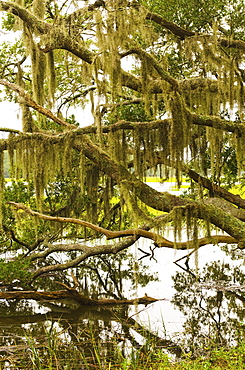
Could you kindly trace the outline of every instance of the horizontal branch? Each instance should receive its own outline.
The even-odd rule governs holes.
[[[244,123],[229,121],[220,118],[216,116],[201,116],[194,113],[189,113],[189,117],[193,125],[199,125],[216,128],[216,129],[234,133],[241,135],[245,134],[245,128]],[[165,119],[161,120],[157,120],[137,122],[122,120],[110,125],[101,127],[102,133],[107,133],[122,130],[155,129],[162,127],[169,127],[171,123],[171,119]],[[78,135],[83,135],[97,132],[97,128],[95,125],[91,125],[83,127],[78,127],[74,125],[71,125],[55,116],[54,115],[54,119],[61,120],[56,123],[61,121],[65,124],[74,129],[73,131]],[[67,133],[59,133],[55,136],[53,133],[52,137],[50,135],[43,133],[32,133],[33,136],[38,137],[42,140],[42,136],[49,137],[56,141],[63,137]],[[4,128],[0,129],[2,131],[17,133],[21,133],[20,131],[12,129]],[[29,138],[29,133],[27,137],[22,133],[22,139],[25,140]],[[48,111],[44,107],[42,112],[45,116]],[[129,102],[124,102],[127,104]],[[133,100],[132,103],[135,103]],[[137,99],[136,103],[138,103]],[[47,118],[51,118],[50,116]],[[0,82],[1,85],[1,79]]]
[[[62,217],[54,216],[50,216],[33,210],[20,203],[16,203],[11,201],[6,203],[13,206],[18,209],[20,209],[31,215],[39,218],[44,220],[56,222],[77,224],[78,225],[89,228],[95,231],[104,235],[109,239],[113,239],[127,236],[144,237],[152,240],[158,245],[164,245],[169,246],[173,245],[166,239],[158,234],[139,228],[116,231],[112,231],[101,227],[97,225],[79,219]],[[92,247],[87,247],[86,253],[89,249],[90,251]],[[84,248],[86,247],[81,247]]]
[[[200,126],[213,127],[213,128],[229,132],[235,133],[239,136],[244,135],[245,133],[245,128],[244,123],[229,121],[221,118],[217,116],[202,116],[194,113],[190,113],[189,118],[190,116],[191,123]]]
[[[31,291],[18,291],[0,292],[0,299],[10,300],[15,299],[32,299],[38,301],[45,300],[49,300],[53,301],[55,300],[70,299],[76,301],[79,305],[94,306],[106,306],[121,305],[144,304],[149,304],[155,302],[159,300],[151,297],[146,296],[128,300],[126,299],[122,300],[110,299],[103,299],[97,300],[85,297],[84,295],[80,293],[74,289],[70,288],[65,290],[45,292]]]
[[[47,215],[34,211],[22,204],[13,202],[6,202],[18,209],[20,209],[33,216],[36,216],[41,219],[57,222],[77,224],[86,227],[103,234],[109,239],[129,236],[140,237],[144,237],[152,240],[159,247],[164,247],[182,249],[194,248],[208,244],[227,243],[238,243],[235,238],[227,236],[219,235],[201,238],[195,243],[191,240],[184,242],[180,242],[178,243],[170,241],[162,236],[153,232],[138,228],[116,231],[111,231],[83,220],[63,217],[55,217]],[[86,245],[74,244],[70,245],[58,244],[56,245],[50,246],[48,250],[34,256],[32,259],[37,258],[45,258],[48,254],[59,251],[78,250],[89,254],[91,251],[94,255],[95,248],[97,250],[96,254],[99,254],[106,249],[108,254],[109,253],[111,246],[107,245],[96,247],[87,247]]]
[[[1,128],[0,126],[0,130],[1,132],[5,132],[12,133],[21,134],[21,131],[19,130],[8,128]]]
[[[215,245],[220,243],[229,244],[237,244],[238,240],[230,236],[226,235],[213,235],[206,237],[200,238],[194,241],[190,240],[185,242],[178,242],[176,243],[172,242],[172,248],[183,250],[190,249],[195,249],[206,245],[211,244]],[[168,246],[163,246],[166,247]]]

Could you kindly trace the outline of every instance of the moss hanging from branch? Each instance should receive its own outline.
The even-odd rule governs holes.
[[[151,105],[151,96],[149,93],[149,85],[150,81],[149,77],[151,74],[152,70],[150,62],[148,58],[143,57],[141,63],[141,72],[142,84],[142,88],[144,100],[145,109],[146,113],[150,118],[151,114],[151,109],[150,111]]]
[[[38,104],[43,105],[44,101],[44,83],[46,68],[46,58],[45,54],[41,51],[33,40],[31,40],[30,51],[32,62],[32,81],[33,95],[34,99]]]
[[[175,247],[177,247],[177,243],[181,240],[182,235],[182,231],[185,219],[185,210],[181,207],[175,207],[171,213],[172,217],[173,217],[174,231],[174,239]]]
[[[133,141],[134,145],[133,159],[134,161],[134,167],[136,175],[140,177],[142,176],[142,165],[141,146],[141,129],[140,131],[137,127],[134,131]]]
[[[245,139],[244,135],[243,135],[236,137],[236,156],[237,162],[238,176],[241,176],[243,172],[245,164]]]
[[[97,216],[98,218],[97,209],[98,197],[98,193],[99,175],[99,171],[98,167],[92,164],[86,169],[86,179],[85,184],[87,192],[87,198],[86,208],[88,220],[93,223],[96,224],[98,221]]]
[[[56,87],[56,77],[55,68],[54,53],[53,51],[49,51],[46,55],[46,59],[47,59],[46,63],[47,69],[47,73],[48,90],[49,104],[49,108],[52,108],[54,104],[55,95]]]
[[[73,164],[72,157],[74,153],[72,147],[74,138],[72,133],[68,133],[63,139],[57,140],[54,144],[52,136],[24,136],[23,138],[10,136],[10,140],[8,142],[8,150],[10,155],[11,171],[15,170],[14,177],[24,179],[34,183],[38,209],[42,209],[42,203],[44,194],[44,190],[47,184],[55,180],[58,173],[62,173],[65,175],[71,174],[75,172],[75,176],[78,176],[78,168],[76,172]]]
[[[0,147],[0,231],[2,228],[2,224],[3,218],[2,211],[3,207],[4,193],[4,152]]]
[[[22,116],[21,114],[22,122],[22,128],[23,132],[31,132],[29,133],[36,131],[37,129],[36,125],[34,123],[32,115],[30,111],[30,109],[26,103],[22,103],[21,106]]]
[[[72,166],[72,152],[73,154],[72,146],[74,142],[75,138],[75,135],[73,131],[69,131],[71,132],[68,132],[62,141],[63,141],[62,150],[63,151],[62,156],[63,159],[62,164],[63,171],[66,176],[71,172]],[[59,147],[61,148],[61,144]]]
[[[9,157],[10,169],[10,176],[13,177],[14,177],[15,171],[14,167],[15,161],[15,135],[12,133],[10,133],[8,137],[8,149],[7,147]]]
[[[208,127],[206,130],[207,136],[207,138],[210,144],[210,153],[211,159],[210,157],[211,165],[211,172],[214,179],[214,180],[219,182],[221,174],[221,170],[222,162],[221,164],[222,159],[222,155],[221,155],[223,144],[224,135],[223,131],[213,128]]]
[[[82,191],[83,194],[85,194],[85,187],[86,169],[86,158],[82,152],[81,151],[79,158],[79,165],[78,169],[79,169],[78,175],[80,187]]]
[[[189,125],[186,108],[182,98],[178,92],[173,92],[170,96],[168,103],[172,118],[171,119],[170,144],[171,157],[175,164],[177,182],[180,183],[181,164],[184,159],[184,152],[187,147],[189,143]]]
[[[144,224],[145,223],[151,221],[150,216],[149,219],[139,206],[137,200],[137,198],[134,193],[128,190],[124,183],[120,183],[120,195],[124,200],[127,210],[128,216],[130,219],[133,225],[133,227],[138,228],[140,224]]]
[[[198,249],[198,230],[197,215],[198,217],[197,211],[195,207],[189,207],[185,209],[186,227],[187,239],[192,241],[191,242],[189,248],[192,249],[192,248],[197,249]]]
[[[46,1],[42,0],[33,0],[32,6],[33,8],[33,14],[39,18],[42,19],[44,18],[45,10],[45,5]]]

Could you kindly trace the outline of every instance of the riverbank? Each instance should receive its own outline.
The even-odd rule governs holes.
[[[229,349],[220,347],[210,349],[208,348],[203,349],[203,353],[200,357],[194,358],[192,353],[188,353],[184,355],[178,361],[174,361],[162,349],[148,348],[144,346],[140,349],[133,351],[131,355],[124,357],[118,346],[118,351],[114,351],[103,357],[103,350],[98,346],[94,338],[90,338],[89,342],[90,350],[90,357],[88,355],[79,341],[74,345],[66,343],[58,336],[48,335],[46,339],[47,343],[37,343],[32,337],[26,337],[26,345],[21,345],[6,346],[6,348],[0,347],[0,370],[9,369],[17,365],[16,369],[54,370],[79,370],[77,369],[89,370],[93,369],[100,370],[201,370],[240,370],[245,369],[245,340],[236,346]],[[5,357],[3,351],[8,354]]]

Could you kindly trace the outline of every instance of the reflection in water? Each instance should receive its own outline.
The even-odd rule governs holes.
[[[148,315],[148,322],[142,323],[142,315],[153,312],[154,308],[162,304],[162,308],[170,307],[170,302],[166,301],[158,302],[147,307],[141,305],[135,306],[134,315],[131,308],[118,306],[109,308],[103,307],[85,307],[71,308],[63,303],[55,304],[44,302],[40,307],[36,304],[13,300],[7,303],[3,301],[0,306],[0,324],[2,331],[0,338],[0,362],[5,365],[5,369],[11,368],[22,368],[29,369],[38,368],[40,362],[61,368],[65,363],[69,363],[69,368],[90,369],[106,369],[106,364],[124,363],[129,357],[134,361],[144,363],[153,362],[158,349],[169,353],[176,357],[181,356],[182,351],[190,351],[194,354],[203,353],[209,348],[218,345],[229,346],[245,337],[244,312],[245,293],[244,295],[245,277],[242,254],[232,255],[226,246],[226,251],[232,258],[203,263],[207,249],[199,250],[199,266],[195,265],[195,255],[189,256],[188,252],[163,250],[156,251],[155,256],[158,260],[158,264],[154,261],[155,270],[159,271],[159,281],[151,282],[150,288],[146,288],[154,297],[158,287],[154,292],[153,285],[160,287],[159,298],[172,298],[167,296],[167,289],[169,285],[166,276],[172,275],[170,262],[166,260],[169,255],[173,253],[169,258],[181,256],[173,277],[175,292],[172,300],[175,306],[184,316],[183,333],[177,335],[164,330],[165,314],[159,321],[159,330],[153,333],[154,326],[152,314]],[[209,254],[208,259],[214,258]]]
[[[106,368],[106,364],[111,363],[118,362],[118,356],[126,359],[129,353],[137,349],[137,356],[140,356],[140,362],[144,361],[144,356],[148,361],[150,345],[155,348],[165,348],[177,356],[180,356],[181,351],[180,347],[171,341],[159,337],[137,323],[133,318],[128,316],[128,309],[124,307],[110,308],[92,308],[80,307],[75,310],[67,310],[67,312],[59,312],[61,307],[52,305],[52,311],[45,314],[33,314],[13,316],[0,316],[0,324],[2,328],[2,334],[0,338],[0,353],[2,360],[7,365],[10,361],[17,366],[24,366],[28,369],[42,359],[54,359],[50,352],[55,353],[56,360],[59,361],[59,367],[63,361],[72,361],[72,368],[90,369],[95,368]],[[53,310],[57,307],[57,311]]]
[[[233,345],[245,337],[245,328],[244,323],[245,311],[244,307],[245,301],[245,291],[244,287],[245,281],[245,275],[243,271],[244,262],[240,260],[238,264],[219,261],[215,261],[208,263],[201,269],[189,266],[188,256],[183,267],[182,265],[182,272],[177,272],[173,279],[176,292],[173,298],[173,302],[178,309],[186,316],[186,320],[184,324],[184,340],[186,349],[196,354],[198,351],[203,354],[205,348],[218,345],[227,346]]]

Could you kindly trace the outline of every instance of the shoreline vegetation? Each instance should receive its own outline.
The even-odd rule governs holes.
[[[240,370],[245,369],[245,341],[243,341],[236,346],[231,348],[210,348],[204,348],[205,354],[195,358],[191,352],[186,354],[180,359],[176,361],[172,360],[166,353],[161,350],[156,349],[148,350],[139,350],[132,353],[131,357],[123,357],[120,351],[114,353],[114,357],[110,356],[103,356],[100,352],[101,348],[94,341],[93,336],[91,339],[91,357],[85,356],[83,349],[79,344],[79,342],[75,345],[65,343],[57,336],[52,337],[47,336],[46,343],[37,343],[33,337],[26,336],[25,340],[25,344],[0,347],[0,370],[8,369],[9,363],[17,369],[25,368],[26,370],[30,369],[43,370],[59,370],[64,369],[69,370],[82,369],[87,370],[91,369],[102,370],[110,370],[114,369],[121,370]]]

